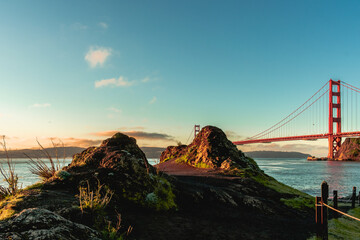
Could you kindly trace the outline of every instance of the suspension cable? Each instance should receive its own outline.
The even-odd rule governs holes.
[[[287,116],[279,122],[267,129],[247,139],[252,139],[257,138],[268,131],[277,126],[283,122],[287,119],[292,115],[294,114],[307,103],[323,89],[328,83],[327,81],[317,92],[313,95],[304,103],[294,111]]]

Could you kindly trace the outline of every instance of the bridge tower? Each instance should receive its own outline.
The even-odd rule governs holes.
[[[196,136],[200,131],[200,125],[194,125],[194,139]]]
[[[340,80],[336,81],[331,80],[330,78],[329,85],[329,131],[328,142],[329,148],[328,155],[328,159],[334,159],[335,155],[339,149],[341,145],[341,137],[337,136],[337,135],[341,133],[341,101],[340,84]],[[334,130],[334,124],[336,125],[335,128],[335,133]]]

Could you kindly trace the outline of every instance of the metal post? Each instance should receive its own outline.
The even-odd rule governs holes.
[[[351,201],[352,199],[352,208],[355,208],[356,192],[356,187],[353,187],[353,191]]]
[[[322,231],[323,235],[322,238],[323,240],[327,240],[328,238],[328,214],[327,207],[323,206],[321,207],[322,211]],[[328,185],[326,181],[323,181],[321,185],[321,201],[326,204],[328,203],[329,189]]]

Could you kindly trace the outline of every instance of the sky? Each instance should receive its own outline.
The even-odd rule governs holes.
[[[360,72],[360,3],[356,1],[215,1],[211,0],[183,1],[161,0],[147,1],[39,1],[2,1],[0,11],[0,135],[5,135],[8,146],[13,149],[35,147],[37,138],[44,146],[50,145],[50,139],[59,139],[69,146],[86,146],[95,145],[115,132],[120,131],[135,137],[140,146],[165,147],[179,142],[187,143],[194,124],[218,126],[233,140],[240,140],[262,131],[277,122],[295,109],[330,79],[340,79],[358,87]],[[300,151],[326,155],[327,141],[307,142],[303,141],[242,146],[242,150],[269,150]]]

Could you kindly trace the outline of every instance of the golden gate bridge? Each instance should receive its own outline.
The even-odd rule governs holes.
[[[318,91],[293,112],[269,128],[251,137],[241,141],[232,142],[236,145],[259,143],[266,143],[284,141],[305,140],[328,139],[328,159],[334,159],[336,152],[340,149],[342,137],[351,137],[360,136],[360,131],[358,131],[358,97],[360,89],[341,80],[335,81],[331,79],[325,84]]]

